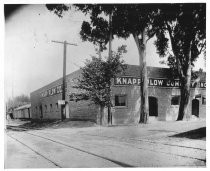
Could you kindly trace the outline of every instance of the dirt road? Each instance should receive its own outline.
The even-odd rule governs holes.
[[[62,168],[83,167],[178,167],[182,166],[199,167],[205,167],[206,163],[206,143],[205,139],[195,136],[188,137],[190,131],[194,130],[205,129],[205,121],[183,121],[181,122],[161,122],[145,125],[132,126],[110,127],[99,127],[79,128],[75,129],[71,128],[48,129],[23,131],[7,131],[5,135],[6,137],[6,145],[5,168],[33,168],[58,167]]]

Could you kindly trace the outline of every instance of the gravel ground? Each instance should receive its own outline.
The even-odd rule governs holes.
[[[116,126],[104,127],[98,126],[89,121],[76,121],[54,122],[38,124],[32,123],[24,123],[24,126],[29,125],[28,129],[22,130],[21,124],[15,124],[11,128],[12,124],[10,122],[10,129],[6,131],[6,155],[5,160],[6,164],[6,168],[24,168],[45,167],[59,167],[63,168],[82,167],[95,167],[99,168],[108,167],[206,167],[206,143],[205,139],[206,135],[206,122],[203,120],[198,120],[196,121],[164,122],[156,122],[147,124],[130,126]],[[12,129],[16,126],[16,128],[20,128],[19,131]]]

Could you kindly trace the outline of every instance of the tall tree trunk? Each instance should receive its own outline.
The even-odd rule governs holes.
[[[109,85],[107,93],[108,95],[108,100],[109,102],[107,107],[108,111],[107,109],[108,115],[108,125],[112,125],[112,119],[111,106],[111,94],[110,83]]]
[[[187,64],[187,68],[186,72],[182,72],[187,74],[184,76],[186,77],[181,77],[181,98],[180,103],[178,116],[177,120],[183,120],[184,117],[187,116],[188,109],[189,103],[190,92],[191,78],[191,46],[192,42],[190,42],[189,49],[188,58],[187,56],[188,61]]]
[[[181,91],[181,98],[180,103],[178,116],[177,120],[183,120],[184,116],[187,116],[189,102],[190,90],[191,75],[190,73],[190,77],[188,74],[185,78],[183,78],[181,82],[182,86]]]
[[[104,106],[101,106],[100,104],[100,125],[103,125],[103,121],[104,113]]]
[[[148,123],[149,114],[148,105],[148,90],[147,73],[146,56],[146,32],[145,34],[146,29],[145,28],[141,34],[142,36],[142,40],[139,39],[137,34],[134,33],[133,35],[138,49],[139,54],[140,72],[141,79],[140,94],[141,99],[140,112],[140,118],[139,123]]]
[[[108,124],[111,125],[112,124],[111,121],[112,121],[111,116],[112,118],[111,113],[111,106],[109,104],[108,109]]]

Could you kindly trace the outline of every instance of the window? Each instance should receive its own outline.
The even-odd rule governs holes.
[[[171,101],[171,105],[179,105],[180,100],[180,96],[172,96]]]
[[[115,106],[126,106],[126,97],[128,96],[124,95],[115,95]]]
[[[202,105],[206,105],[206,97],[202,97]]]
[[[56,110],[58,110],[58,103],[56,103]]]
[[[52,104],[50,104],[50,111],[52,111]]]
[[[45,112],[47,112],[47,105],[45,105]]]

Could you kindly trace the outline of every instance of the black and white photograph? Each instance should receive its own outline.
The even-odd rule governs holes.
[[[4,123],[3,133],[4,141],[4,169],[84,168],[207,168],[206,141],[206,120],[207,116],[206,89],[206,78],[208,67],[206,57],[206,13],[207,5],[206,1],[152,2],[139,1],[131,2],[114,2],[97,1],[77,2],[65,1],[65,3],[40,1],[35,3],[17,1],[8,3],[4,1],[3,5],[4,48],[3,103],[2,119]]]

